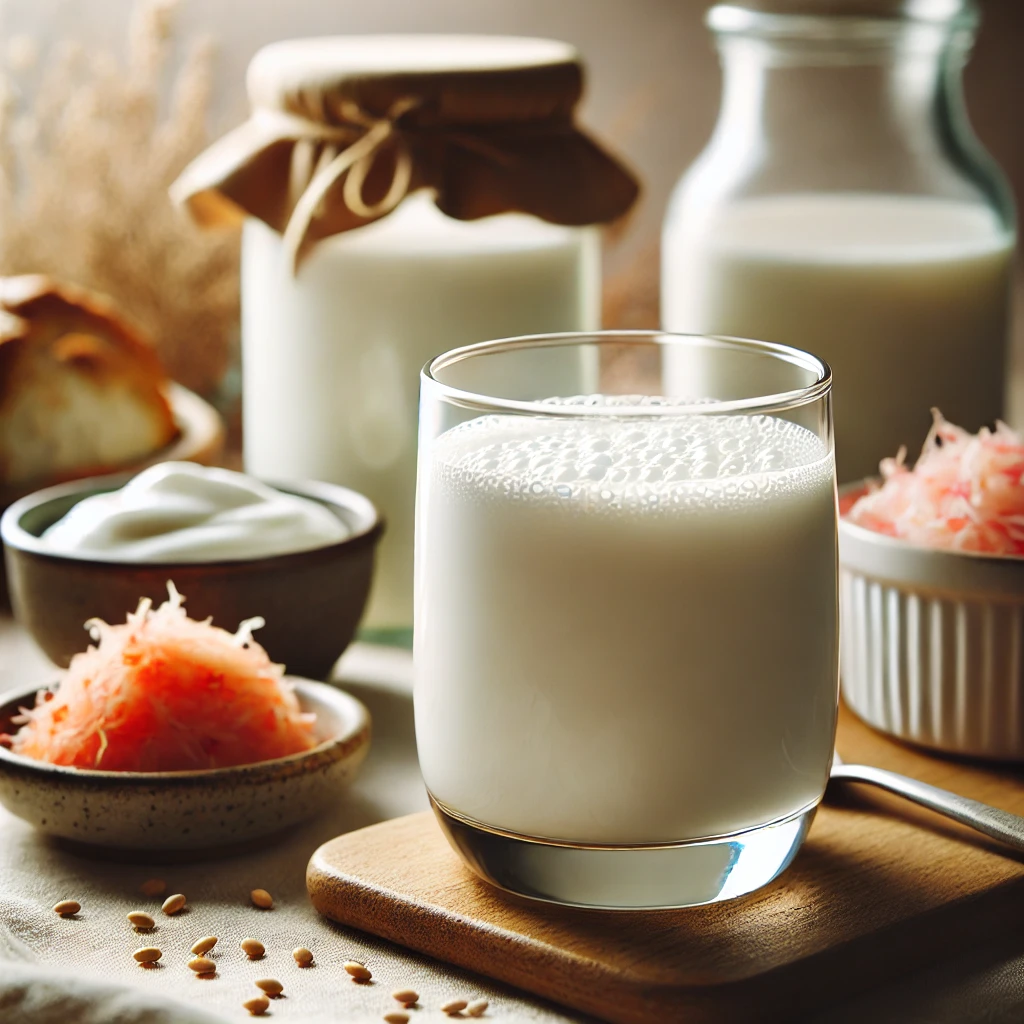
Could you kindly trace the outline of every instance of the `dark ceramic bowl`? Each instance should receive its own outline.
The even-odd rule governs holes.
[[[362,495],[342,487],[316,482],[271,483],[279,490],[320,502],[351,528],[351,535],[342,541],[306,551],[256,559],[189,563],[124,563],[49,553],[39,540],[42,533],[84,497],[118,489],[130,478],[128,474],[81,480],[35,492],[10,505],[0,521],[9,584],[15,616],[57,666],[67,666],[72,656],[88,647],[90,639],[82,624],[94,617],[120,624],[144,596],[158,604],[166,599],[169,579],[185,597],[189,617],[199,620],[212,617],[214,624],[233,632],[244,619],[262,615],[267,624],[255,636],[275,662],[283,663],[290,674],[325,679],[354,635],[366,605],[374,567],[375,549],[384,527],[374,505]]]
[[[317,747],[286,757],[227,768],[171,772],[133,772],[89,770],[46,763],[15,754],[0,745],[0,802],[11,812],[55,838],[106,851],[136,851],[174,857],[194,851],[230,852],[247,847],[255,839],[275,834],[316,815],[338,801],[342,788],[353,779],[369,748],[371,725],[368,711],[359,701],[337,688],[322,683],[293,679],[302,710],[316,713]],[[20,707],[33,705],[36,688],[0,695],[0,733],[17,731],[12,719]]]

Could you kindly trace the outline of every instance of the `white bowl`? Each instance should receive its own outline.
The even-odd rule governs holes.
[[[841,620],[841,670],[843,695],[851,709],[873,727],[915,744],[955,754],[998,760],[1024,760],[1024,558],[927,549],[839,520]],[[840,506],[844,508],[866,485],[861,482],[842,489]]]

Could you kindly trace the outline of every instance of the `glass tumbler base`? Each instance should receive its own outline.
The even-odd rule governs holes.
[[[517,896],[572,907],[611,910],[644,910],[685,908],[729,900],[762,888],[788,867],[807,834],[818,804],[805,808],[788,817],[757,828],[719,838],[637,846],[589,846],[533,838],[494,829],[459,815],[430,795],[431,805],[448,839],[467,866],[487,882]]]

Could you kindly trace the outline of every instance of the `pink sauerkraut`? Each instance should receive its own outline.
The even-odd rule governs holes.
[[[7,739],[13,752],[55,764],[115,771],[171,771],[215,768],[251,763],[293,754],[314,747],[313,715],[303,713],[291,686],[283,677],[283,667],[271,662],[265,650],[251,639],[251,630],[264,624],[260,618],[243,622],[236,634],[188,618],[173,584],[168,584],[169,599],[154,610],[146,598],[121,626],[96,620],[86,623],[97,645],[74,657],[55,690],[38,693],[35,708],[23,710],[19,731]]]
[[[1024,446],[1021,436],[1000,421],[993,432],[984,427],[976,436],[946,421],[937,410],[933,410],[934,422],[913,470],[905,465],[905,448],[895,458],[881,462],[882,485],[873,487],[853,505],[847,515],[849,521],[872,530],[927,547],[1006,555],[1024,555]]]

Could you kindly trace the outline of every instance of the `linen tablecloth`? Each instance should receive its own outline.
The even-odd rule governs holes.
[[[314,848],[341,832],[427,807],[416,761],[411,700],[411,658],[403,651],[356,644],[340,663],[339,683],[368,705],[374,720],[374,742],[359,778],[332,813],[298,830],[284,842],[239,857],[180,866],[105,863],[68,852],[44,840],[29,827],[0,808],[0,1024],[214,1024],[251,1019],[240,1004],[255,993],[254,978],[275,977],[284,984],[286,998],[273,1001],[268,1019],[316,1024],[380,1021],[383,1013],[396,1008],[389,992],[409,985],[419,991],[424,1012],[414,1020],[445,1020],[438,1007],[453,997],[488,999],[488,1018],[503,1024],[551,1024],[585,1020],[508,988],[321,919],[310,906],[304,886],[304,868]],[[818,1024],[1017,1024],[1024,1019],[1024,922],[1021,935],[878,990],[812,1018]],[[51,680],[54,671],[9,619],[0,617],[0,691]],[[170,919],[156,912],[159,928],[146,940],[131,931],[124,914],[135,908],[158,912],[159,901],[142,897],[138,886],[152,876],[165,879],[170,891],[188,896],[188,911]],[[216,978],[194,978],[186,967],[189,946],[204,935],[218,935]],[[366,963],[374,973],[374,985],[353,985],[339,965],[350,957]],[[163,949],[161,967],[145,971],[131,959],[131,951],[144,943]],[[264,943],[268,954],[259,962],[247,961],[237,944],[249,935]],[[275,909],[264,913],[250,906],[247,893],[258,886],[274,895]],[[78,920],[59,919],[50,908],[66,897],[82,902]],[[316,967],[302,971],[293,963],[291,949],[307,945],[316,955]]]
[[[194,1024],[251,1019],[240,1004],[257,993],[253,980],[271,976],[284,983],[286,998],[274,1001],[266,1018],[316,1024],[381,1020],[382,1013],[399,1008],[389,995],[397,987],[415,987],[427,1016],[444,1019],[437,1007],[455,997],[488,999],[495,1018],[544,1024],[576,1019],[504,987],[322,920],[310,905],[304,885],[305,865],[316,846],[344,831],[428,807],[416,761],[412,719],[410,655],[402,650],[356,645],[341,663],[342,685],[370,708],[374,731],[371,750],[358,779],[331,814],[293,833],[284,841],[240,857],[178,866],[105,863],[68,852],[42,839],[28,826],[0,808],[0,1023],[9,1024],[141,1022]],[[0,619],[0,691],[53,678],[54,671],[7,619]],[[218,935],[216,978],[198,979],[186,968],[189,946],[204,935]],[[152,876],[166,880],[169,893],[182,892],[188,897],[188,911],[169,918],[159,913],[160,900],[143,897],[138,886]],[[146,909],[157,918],[157,928],[148,938],[134,934],[124,917],[132,909]],[[350,957],[366,963],[374,973],[374,985],[356,985],[342,972],[341,963]],[[130,958],[133,950],[149,943],[163,949],[160,968],[142,969]],[[249,962],[237,945],[248,936],[261,940],[268,951],[261,961]],[[267,913],[251,907],[247,893],[259,886],[274,895],[275,908]],[[83,904],[79,919],[61,919],[51,911],[54,903],[69,897]],[[316,967],[298,969],[290,952],[302,944],[315,952]]]

